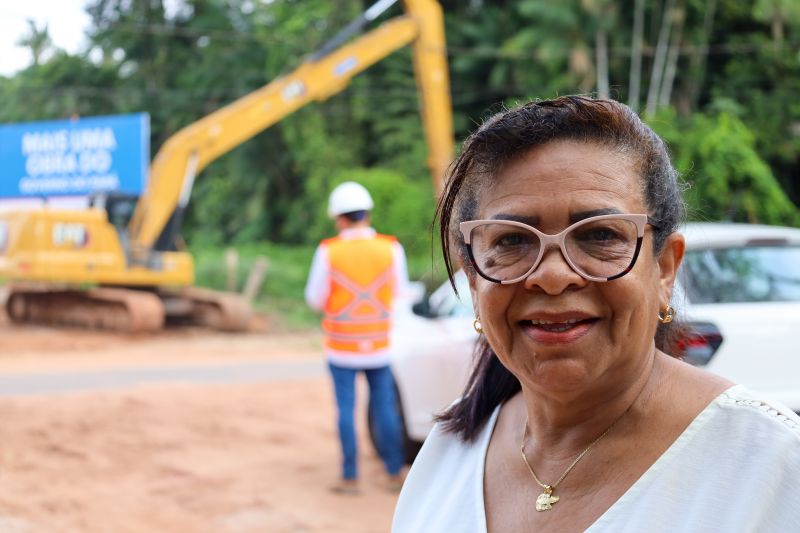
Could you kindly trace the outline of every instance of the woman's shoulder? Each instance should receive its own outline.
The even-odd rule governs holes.
[[[800,508],[800,418],[788,408],[767,399],[741,385],[734,385],[719,393],[691,422],[678,438],[614,505],[589,529],[594,533],[610,531],[741,531],[744,524],[750,524],[747,531],[800,531],[800,520],[794,510]],[[764,487],[769,487],[769,494],[781,494],[781,504],[777,505],[765,495]],[[670,524],[660,529],[652,524]],[[687,480],[691,480],[691,490],[687,490]],[[675,514],[675,509],[683,509],[683,513]]]
[[[729,416],[732,422],[742,426],[758,425],[774,434],[783,435],[787,438],[796,439],[800,445],[800,417],[788,407],[777,401],[772,400],[753,391],[742,385],[734,385],[720,394],[714,402],[721,412]]]
[[[498,407],[473,440],[465,441],[445,428],[441,423],[436,424],[426,439],[405,481],[395,512],[392,531],[398,533],[417,531],[458,531],[466,533],[485,533],[485,520],[483,500],[483,474],[486,449],[497,417]]]
[[[494,411],[485,424],[472,440],[464,440],[456,433],[447,430],[446,426],[440,422],[435,425],[426,439],[409,473],[408,480],[414,482],[416,478],[438,478],[450,476],[448,471],[453,470],[452,475],[462,476],[473,472],[469,467],[477,465],[482,467],[489,439],[494,428],[499,408]]]
[[[800,417],[786,406],[761,394],[707,371],[673,359],[663,358],[665,378],[661,406],[661,413],[671,416],[685,419],[691,429],[697,430],[707,425],[723,430],[719,435],[742,431],[753,430],[757,427],[759,431],[781,434],[791,439],[800,439]],[[752,438],[757,438],[757,434],[753,434]]]
[[[755,460],[790,465],[800,480],[800,417],[787,407],[750,390],[742,385],[734,385],[721,392],[695,419],[684,432],[683,437],[692,444],[684,451],[690,455],[702,456],[710,463],[727,464],[732,468],[740,468],[740,461],[751,462]]]

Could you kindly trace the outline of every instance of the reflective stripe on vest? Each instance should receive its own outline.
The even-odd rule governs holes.
[[[390,318],[394,276],[393,253],[392,249],[396,241],[391,237],[377,235],[373,238],[363,239],[331,239],[327,241],[331,273],[331,290],[325,308],[325,315],[322,326],[325,335],[324,342],[327,348],[355,355],[366,354],[388,347],[389,341]]]

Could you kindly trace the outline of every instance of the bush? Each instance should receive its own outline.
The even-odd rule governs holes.
[[[305,228],[309,241],[315,243],[322,239],[335,234],[334,224],[326,215],[328,197],[331,190],[339,184],[346,181],[355,181],[365,186],[369,191],[375,203],[372,219],[373,226],[380,232],[396,236],[406,249],[409,255],[431,254],[431,224],[434,216],[435,202],[430,183],[410,180],[398,172],[382,168],[360,169],[335,171],[328,180],[310,180],[306,190],[308,202],[307,209],[313,210],[310,227]]]
[[[755,136],[730,108],[717,106],[720,110],[712,115],[697,114],[682,122],[672,111],[663,112],[653,122],[653,127],[663,136],[670,146],[676,167],[690,187],[686,197],[690,207],[690,219],[717,220],[784,225],[800,225],[800,213],[780,186],[767,163],[760,157],[755,148]]]

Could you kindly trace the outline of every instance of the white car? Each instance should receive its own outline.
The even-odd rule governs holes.
[[[679,319],[690,324],[695,332],[680,339],[686,360],[745,385],[766,397],[781,402],[800,413],[800,229],[732,223],[690,223],[682,230],[688,247],[673,299]],[[433,425],[433,417],[460,396],[469,373],[476,334],[472,326],[474,315],[466,276],[458,271],[456,278],[460,298],[454,294],[449,282],[444,283],[416,308],[422,316],[401,311],[395,322],[393,336],[396,353],[393,368],[405,430],[408,455],[411,459]]]
[[[780,402],[800,413],[800,273],[800,229],[744,224],[696,223],[687,225],[683,232],[687,241],[687,251],[679,276],[679,288],[684,294],[676,293],[676,302],[679,307],[683,296],[686,301],[686,317],[691,322],[712,324],[717,327],[722,341],[719,349],[704,360],[694,361],[708,370],[745,385],[770,399]]]
[[[473,348],[478,335],[472,326],[474,315],[466,276],[460,270],[455,278],[460,299],[455,295],[449,281],[443,284],[427,298],[416,305],[398,309],[393,317],[392,344],[395,354],[392,365],[393,374],[396,382],[401,416],[405,429],[407,458],[412,460],[433,425],[433,416],[448,406],[461,394],[469,374]]]

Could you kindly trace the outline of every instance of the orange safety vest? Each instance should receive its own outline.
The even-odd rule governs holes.
[[[336,351],[350,352],[354,355],[368,355],[377,350],[388,347],[389,343],[390,317],[394,287],[394,269],[393,251],[396,241],[394,237],[377,234],[369,238],[344,239],[336,237],[322,241],[327,247],[330,269],[330,292],[324,308],[324,318],[322,324],[325,346]]]

